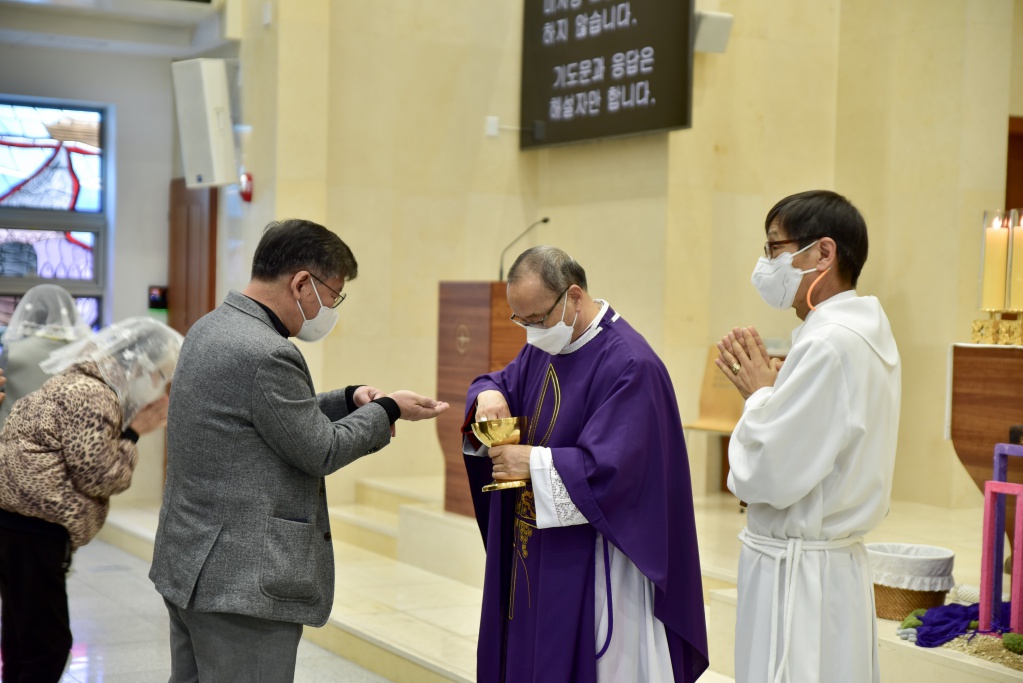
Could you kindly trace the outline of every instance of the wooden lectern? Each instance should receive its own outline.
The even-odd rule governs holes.
[[[983,492],[987,481],[993,479],[994,449],[996,443],[1008,443],[1010,426],[1023,424],[1023,347],[956,344],[952,347],[950,387],[950,435],[956,454],[979,489]],[[1011,458],[1006,481],[1023,485],[1023,468]],[[1009,495],[1006,519],[1006,528],[1010,539],[1014,539],[1015,499]]]
[[[506,283],[502,281],[489,282],[440,282],[439,289],[438,365],[437,399],[450,403],[450,408],[436,419],[439,439],[445,460],[445,510],[469,516],[474,514],[462,452],[461,428],[464,420],[466,396],[469,385],[479,375],[501,369],[516,357],[526,339],[525,331],[510,320],[512,312],[506,301]]]

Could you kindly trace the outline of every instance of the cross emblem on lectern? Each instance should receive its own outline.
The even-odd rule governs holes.
[[[467,353],[471,340],[469,328],[466,324],[459,324],[455,331],[456,349],[460,355],[464,355]]]

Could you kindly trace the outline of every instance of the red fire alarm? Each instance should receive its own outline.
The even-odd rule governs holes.
[[[247,172],[241,173],[239,184],[239,193],[242,199],[247,202],[251,202],[253,190],[253,182],[252,175]]]

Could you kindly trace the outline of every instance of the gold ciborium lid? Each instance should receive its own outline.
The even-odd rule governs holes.
[[[527,417],[510,417],[481,421],[472,423],[471,427],[474,433],[481,442],[488,447],[503,445],[516,444],[520,442],[522,432],[526,429]]]
[[[511,417],[475,422],[471,424],[472,431],[482,443],[488,447],[516,444],[520,443],[521,437],[527,426],[527,417]],[[526,480],[495,480],[482,488],[482,492],[491,492],[505,489],[525,487]]]

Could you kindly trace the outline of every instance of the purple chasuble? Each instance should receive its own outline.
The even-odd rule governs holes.
[[[478,683],[595,683],[597,658],[594,594],[596,532],[623,552],[655,586],[654,614],[665,626],[675,681],[694,682],[708,665],[705,618],[688,460],[676,398],[667,370],[644,338],[608,307],[596,336],[574,353],[553,356],[527,344],[504,370],[476,378],[468,391],[465,434],[476,443],[468,426],[474,419],[475,397],[484,390],[499,390],[506,397],[512,415],[529,417],[524,444],[547,447],[572,501],[590,523],[538,530],[531,486],[484,494],[480,489],[492,479],[490,458],[466,456],[465,460],[477,518],[487,551],[485,581],[478,649]]]

